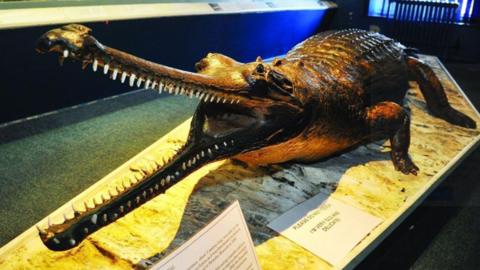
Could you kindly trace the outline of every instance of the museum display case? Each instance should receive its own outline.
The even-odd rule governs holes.
[[[10,80],[3,82],[0,134],[2,232],[0,254],[0,268],[10,269],[342,269],[354,269],[388,237],[479,145],[479,113],[439,58],[401,44],[380,33],[356,29],[332,30],[331,20],[339,6],[331,1],[187,1],[175,4],[164,1],[115,1],[101,5],[91,1],[80,1],[73,5],[67,1],[28,2],[22,3],[0,3],[0,13],[11,19],[0,22],[3,39],[1,70]]]

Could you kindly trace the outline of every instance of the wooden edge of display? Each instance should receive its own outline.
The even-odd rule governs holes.
[[[94,4],[77,6],[63,6],[31,7],[32,8],[21,7],[26,3],[0,3],[4,5],[14,5],[16,6],[3,8],[0,4],[0,29],[11,29],[24,27],[74,23],[124,20],[182,16],[227,14],[246,13],[271,12],[298,10],[328,10],[336,7],[335,3],[328,1],[269,1],[275,4],[270,4],[260,1],[256,2],[254,1],[241,3],[217,2],[209,3],[207,2],[153,3],[118,4],[110,3],[103,5]]]
[[[472,152],[477,148],[480,143],[480,136],[477,136],[474,141],[467,146],[444,167],[433,177],[430,185],[427,185],[417,192],[416,196],[410,198],[393,216],[386,220],[375,229],[361,242],[355,247],[339,265],[335,266],[335,268],[342,269],[352,269],[356,266],[386,238],[415,210],[436,187],[441,184],[450,173]]]

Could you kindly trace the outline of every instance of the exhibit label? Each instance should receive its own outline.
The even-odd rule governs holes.
[[[254,246],[238,201],[236,201],[225,210],[216,218],[179,248],[151,268],[157,270],[175,270],[186,269],[191,270],[216,269],[261,270],[254,250]]]
[[[351,250],[377,226],[383,221],[379,218],[371,215],[365,212],[334,199],[325,194],[321,193],[291,209],[271,222],[268,226],[293,241],[325,260],[332,265],[338,264],[347,254]]]

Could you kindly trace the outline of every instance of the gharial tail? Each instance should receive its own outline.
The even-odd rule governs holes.
[[[426,101],[427,107],[431,113],[435,116],[443,119],[450,123],[467,128],[476,129],[476,122],[468,116],[463,113],[456,110],[457,109],[452,108],[448,101],[445,91],[440,81],[431,68],[413,54],[408,54],[407,63],[411,73],[419,85],[421,91]]]

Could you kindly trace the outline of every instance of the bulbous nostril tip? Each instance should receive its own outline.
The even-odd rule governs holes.
[[[44,53],[48,52],[51,47],[53,43],[48,37],[44,36],[41,36],[37,42],[36,50],[39,52]]]

